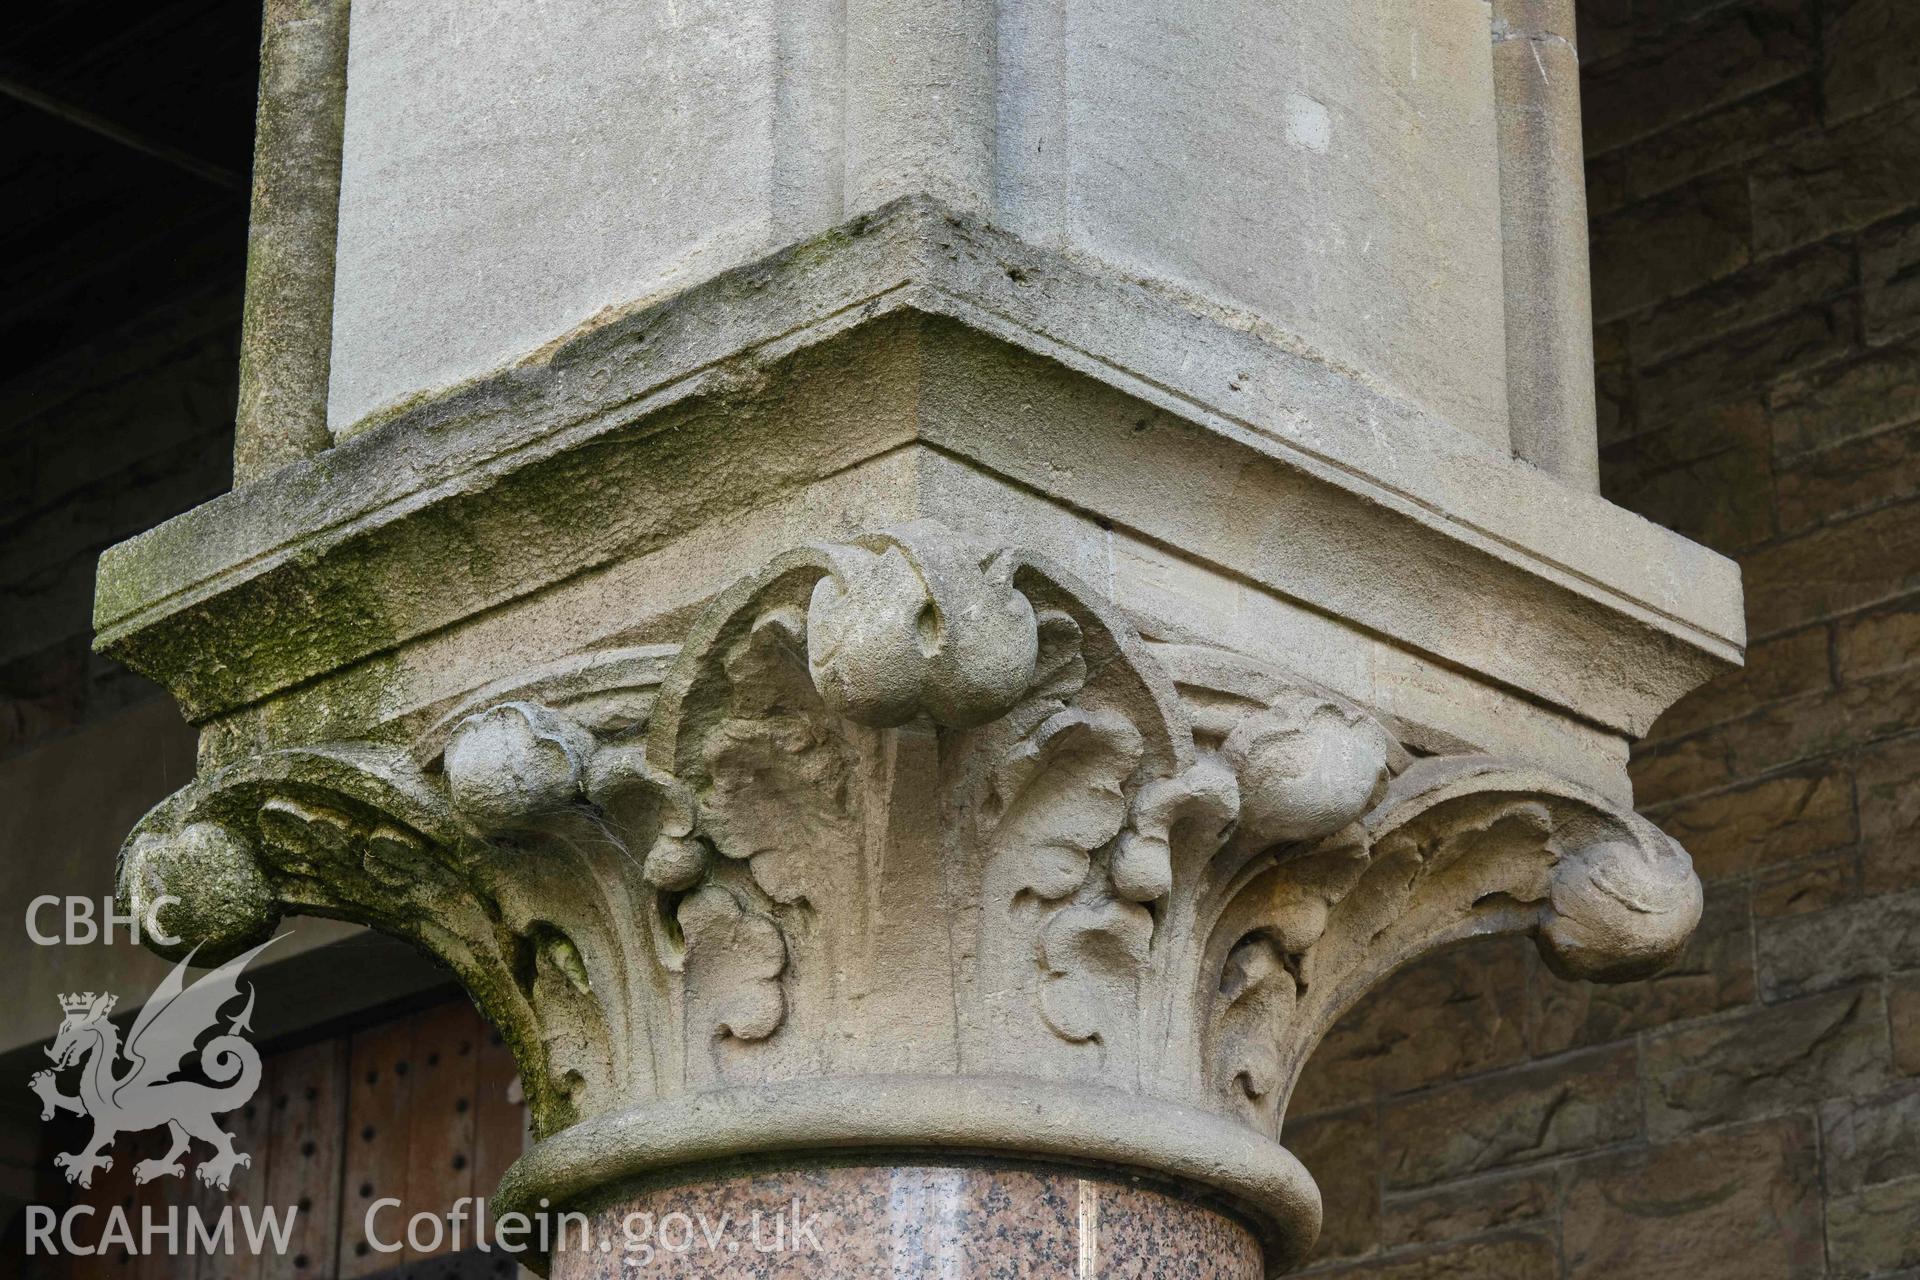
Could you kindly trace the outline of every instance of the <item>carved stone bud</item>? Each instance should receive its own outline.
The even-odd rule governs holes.
[[[237,834],[215,823],[197,821],[170,835],[139,833],[123,849],[118,880],[118,909],[139,916],[145,942],[168,958],[177,958],[199,946],[199,963],[218,964],[267,939],[281,918],[275,896],[249,846]],[[162,896],[174,899],[149,915],[150,909]],[[160,935],[179,940],[168,945]]]
[[[852,561],[815,585],[808,612],[809,671],[828,709],[858,723],[876,727],[899,726],[923,712],[944,727],[972,727],[1003,714],[1033,683],[1039,635],[1031,603],[1007,582],[986,575],[976,565],[944,556],[932,562],[901,545]]]
[[[1378,802],[1387,784],[1390,743],[1376,723],[1326,700],[1304,692],[1285,695],[1268,710],[1245,718],[1228,737],[1222,752],[1239,776],[1242,802],[1240,827],[1261,844],[1317,840],[1345,827]]]
[[[506,833],[524,830],[533,819],[565,809],[580,800],[586,763],[594,745],[591,735],[563,715],[536,703],[506,702],[462,720],[445,749],[444,765],[449,797],[458,813],[482,833]]]
[[[663,835],[655,841],[646,858],[643,870],[644,879],[653,887],[669,891],[687,890],[697,884],[706,870],[708,859],[706,847],[700,840],[681,836]]]
[[[1701,885],[1685,855],[1676,850],[1650,849],[1629,840],[1598,840],[1563,854],[1551,873],[1551,915],[1541,933],[1542,951],[1551,968],[1564,977],[1623,982],[1649,975],[1676,957],[1699,922],[1703,903]],[[1656,832],[1649,839],[1671,844]]]

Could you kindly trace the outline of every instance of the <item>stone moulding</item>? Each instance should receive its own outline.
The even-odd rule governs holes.
[[[1481,756],[1415,757],[1388,722],[1300,678],[1207,646],[1150,644],[1109,604],[1043,558],[920,523],[785,554],[712,600],[679,647],[588,653],[481,691],[413,743],[334,743],[261,754],[204,776],[144,818],[122,851],[119,889],[131,905],[172,893],[167,927],[207,958],[251,946],[289,912],[342,917],[408,938],[450,966],[516,1051],[540,1142],[507,1179],[510,1201],[567,1200],[652,1169],[743,1154],[857,1147],[1004,1151],[1126,1165],[1213,1187],[1261,1226],[1276,1271],[1303,1256],[1318,1228],[1318,1194],[1278,1140],[1289,1093],[1311,1049],[1351,1002],[1409,959],[1476,934],[1530,933],[1557,972],[1606,981],[1648,973],[1678,951],[1699,918],[1700,889],[1684,851],[1641,818],[1551,774]]]

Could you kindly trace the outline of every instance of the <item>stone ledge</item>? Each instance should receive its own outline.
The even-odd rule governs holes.
[[[751,266],[605,320],[496,375],[365,425],[344,444],[177,518],[103,556],[96,607],[101,649],[162,680],[203,721],[578,574],[656,548],[670,530],[725,516],[918,440],[1094,517],[1130,528],[1597,726],[1632,734],[1703,677],[1737,660],[1743,637],[1737,572],[1729,561],[1520,462],[1288,344],[1247,317],[1133,281],[908,200]],[[952,352],[990,337],[1058,405],[1100,403],[1115,422],[1129,403],[1147,431],[1035,430],[1014,383],[983,384]],[[1138,481],[1197,449],[1211,457],[1159,511]],[[688,501],[681,477],[700,472],[707,509],[671,511],[649,525],[636,503]],[[1265,475],[1258,506],[1269,527],[1246,537],[1241,481]],[[533,556],[524,521],[578,522]],[[1470,619],[1433,586],[1469,582],[1477,605]],[[1079,473],[1104,463],[1119,491],[1091,492]],[[244,617],[273,618],[272,628],[235,627]],[[1285,509],[1311,520],[1273,521]]]

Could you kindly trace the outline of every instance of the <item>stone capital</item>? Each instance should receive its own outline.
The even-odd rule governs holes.
[[[119,886],[131,906],[171,893],[162,921],[205,959],[253,945],[292,912],[348,918],[409,939],[450,966],[515,1050],[540,1140],[508,1177],[503,1206],[569,1202],[658,1171],[754,1154],[913,1151],[990,1153],[1131,1169],[1207,1190],[1255,1224],[1274,1272],[1301,1259],[1318,1231],[1319,1192],[1282,1143],[1281,1120],[1303,1062],[1337,1017],[1389,973],[1419,955],[1480,934],[1528,933],[1556,972],[1607,981],[1645,974],[1678,951],[1699,918],[1701,890],[1683,850],[1624,806],[1527,761],[1434,752],[1432,741],[1296,672],[1227,648],[1148,641],[1105,596],[1044,556],[921,521],[782,553],[709,600],[675,644],[597,647],[493,681],[400,741],[389,735],[237,753],[149,814],[123,849]]]

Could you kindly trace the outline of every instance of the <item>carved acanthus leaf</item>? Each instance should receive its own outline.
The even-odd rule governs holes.
[[[1281,851],[1247,868],[1217,928],[1214,946],[1224,957],[1213,1033],[1217,1088],[1263,1124],[1275,1125],[1305,1058],[1341,1013],[1403,963],[1464,938],[1491,933],[1530,932],[1550,965],[1566,975],[1614,981],[1644,974],[1672,959],[1698,922],[1700,886],[1683,851],[1645,820],[1563,780],[1480,757],[1421,761],[1404,772],[1362,821],[1308,850]]]

